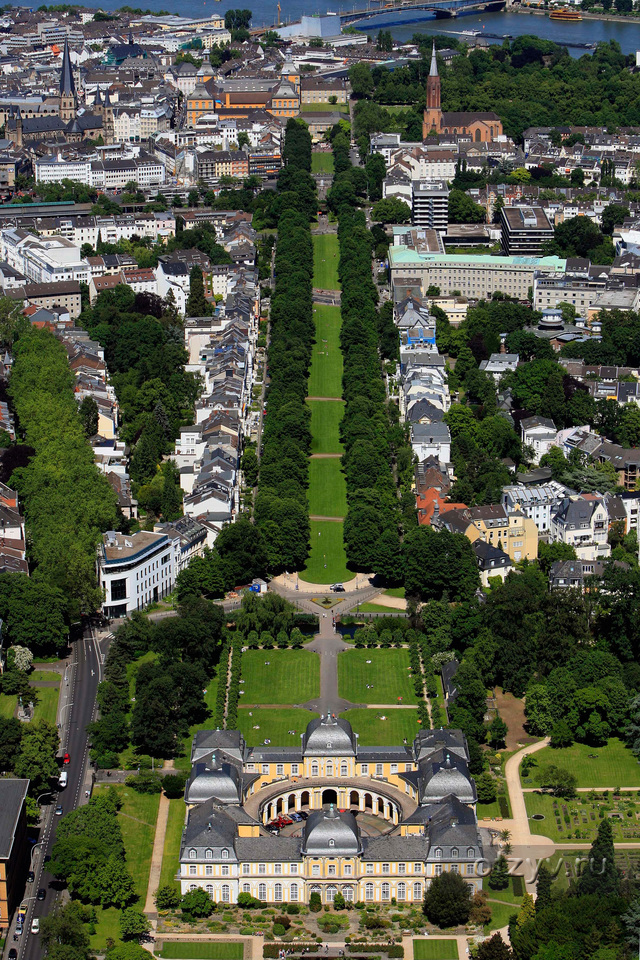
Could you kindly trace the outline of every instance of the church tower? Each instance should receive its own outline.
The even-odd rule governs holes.
[[[441,103],[441,84],[438,72],[435,46],[435,42],[432,47],[432,55],[429,75],[427,80],[426,101],[426,106],[423,119],[423,128],[422,135],[424,141],[432,130],[439,132],[441,128],[441,120],[442,116]]]
[[[111,102],[108,88],[105,92],[101,110],[101,114],[103,122],[103,137],[105,144],[111,144],[114,140],[114,115],[113,106]]]
[[[67,39],[65,39],[60,82],[59,105],[59,113],[61,121],[68,122],[75,119],[77,114],[77,98]]]

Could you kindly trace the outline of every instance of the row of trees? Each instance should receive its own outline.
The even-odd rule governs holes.
[[[290,119],[287,125],[283,154],[287,164],[279,178],[278,186],[283,206],[279,219],[275,261],[275,290],[271,300],[268,364],[269,384],[255,513],[256,523],[263,541],[269,572],[302,568],[307,557],[310,533],[307,496],[308,480],[308,458],[311,446],[310,413],[306,400],[309,369],[315,332],[312,303],[313,249],[309,222],[316,209],[315,184],[311,175],[311,138],[305,124]]]
[[[12,371],[10,391],[21,434],[34,451],[28,464],[13,471],[12,481],[21,495],[31,542],[31,556],[37,567],[37,577],[50,588],[55,634],[60,637],[60,613],[64,597],[64,612],[68,618],[77,618],[80,613],[93,611],[99,606],[100,597],[95,574],[95,552],[102,532],[117,525],[116,494],[95,465],[92,449],[84,433],[74,394],[74,380],[63,345],[47,330],[22,329],[14,348],[15,363]],[[7,603],[20,591],[9,589],[4,592]],[[37,592],[26,587],[24,592],[31,595]]]

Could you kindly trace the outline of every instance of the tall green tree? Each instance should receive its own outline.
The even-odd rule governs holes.
[[[190,317],[207,316],[208,306],[205,298],[203,276],[202,270],[198,265],[194,265],[191,270],[190,275],[190,290],[186,305],[186,315]]]
[[[620,874],[615,864],[615,856],[612,827],[609,819],[605,817],[600,822],[596,837],[592,844],[588,860],[579,879],[578,886],[579,893],[584,895],[595,894],[603,897],[618,894],[620,882]]]

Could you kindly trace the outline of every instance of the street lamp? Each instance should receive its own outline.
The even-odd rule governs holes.
[[[59,724],[61,728],[63,724],[63,715],[65,710],[70,707],[74,705],[73,701],[66,704],[61,708],[60,715],[60,719]]]
[[[36,804],[38,804],[40,799],[45,796],[50,795],[51,795],[53,791],[49,790],[39,795],[36,800]]]

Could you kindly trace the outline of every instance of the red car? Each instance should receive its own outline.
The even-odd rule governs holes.
[[[68,752],[66,753],[65,753],[63,761],[64,764],[69,764],[70,762],[70,756]]]
[[[278,818],[278,822],[281,827],[284,826],[292,824],[294,821],[286,815],[282,815]]]

